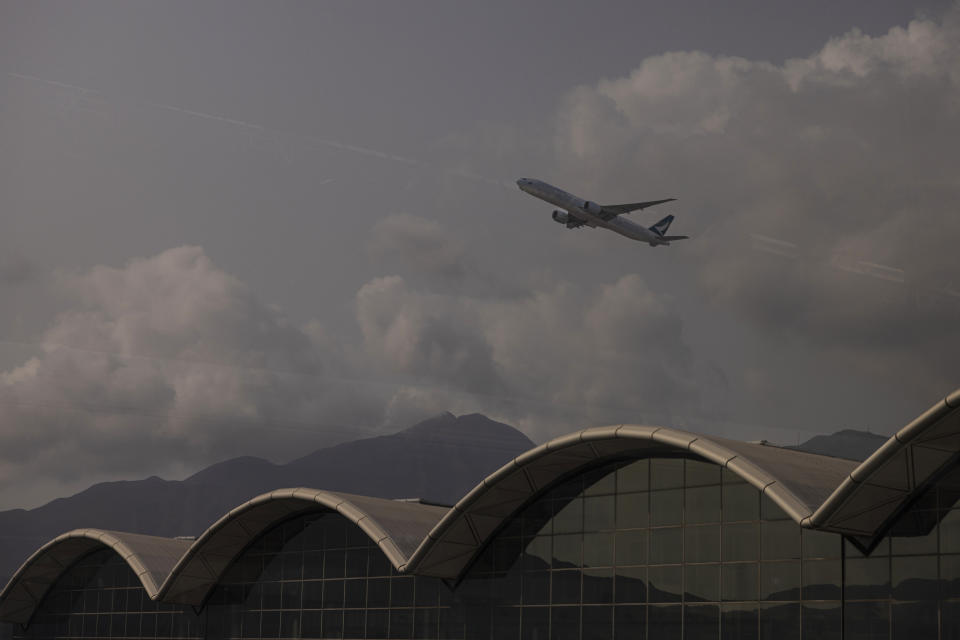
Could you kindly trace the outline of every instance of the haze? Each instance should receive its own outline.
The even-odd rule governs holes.
[[[541,441],[580,427],[624,422],[661,424],[711,434],[788,443],[848,427],[889,435],[959,384],[960,220],[960,3],[859,2],[496,2],[474,3],[2,2],[0,17],[0,508],[30,507],[106,479],[183,475],[238,454],[284,461],[328,443],[393,431],[441,411],[485,413]],[[669,210],[691,240],[655,250],[606,232],[565,229],[513,184],[521,176],[537,177],[604,204],[676,197]],[[661,211],[631,213],[631,219],[649,226]]]

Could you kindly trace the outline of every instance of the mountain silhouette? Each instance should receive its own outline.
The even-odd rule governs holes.
[[[477,413],[458,417],[446,412],[391,435],[356,440],[321,449],[285,464],[275,464],[258,457],[238,457],[214,464],[181,481],[168,481],[155,476],[140,480],[99,483],[70,497],[56,499],[33,510],[16,509],[0,512],[0,579],[3,585],[29,555],[52,538],[74,528],[90,527],[164,536],[198,535],[232,508],[257,495],[278,488],[300,486],[388,498],[422,498],[432,502],[453,505],[485,477],[510,460],[533,447],[534,443],[518,430]]]

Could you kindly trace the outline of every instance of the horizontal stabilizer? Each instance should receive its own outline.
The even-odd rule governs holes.
[[[689,239],[689,236],[683,235],[678,235],[676,236],[663,236],[662,239],[666,241],[672,241],[676,240]]]

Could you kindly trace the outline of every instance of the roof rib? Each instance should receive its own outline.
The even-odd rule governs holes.
[[[256,497],[232,510],[206,530],[181,558],[159,590],[159,598],[165,601],[198,606],[202,604],[219,579],[232,563],[253,540],[277,524],[294,515],[314,511],[334,511],[361,528],[380,548],[395,567],[400,569],[428,532],[447,511],[445,507],[302,488],[276,490]]]
[[[808,526],[843,533],[857,540],[863,548],[868,548],[885,533],[893,522],[929,484],[960,457],[960,390],[956,390],[902,429],[848,475],[810,517]]]
[[[48,590],[71,566],[83,557],[99,548],[110,548],[123,558],[139,579],[146,593],[153,599],[157,598],[159,587],[168,576],[173,567],[190,545],[191,541],[87,528],[70,531],[55,538],[38,549],[17,571],[0,594],[0,620],[24,624],[28,623]]]
[[[622,425],[587,429],[555,439],[519,456],[484,480],[450,510],[421,543],[404,568],[406,572],[452,579],[458,578],[500,527],[511,517],[560,478],[603,461],[631,456],[648,457],[660,454],[692,454],[722,466],[737,474],[775,502],[798,523],[803,523],[833,490],[857,465],[852,461],[782,448],[702,436],[684,431],[652,426]]]

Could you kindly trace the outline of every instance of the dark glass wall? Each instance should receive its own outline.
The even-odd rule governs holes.
[[[848,543],[846,549],[844,594],[845,598],[845,639],[850,640],[917,640],[921,639],[960,640],[960,508],[960,467],[955,467],[926,491],[896,523],[868,557]]]
[[[698,459],[673,457],[613,462],[563,481],[511,519],[477,558],[460,583],[452,587],[437,579],[398,575],[378,547],[359,528],[333,512],[299,515],[274,527],[251,544],[231,566],[198,616],[190,608],[151,602],[127,564],[109,549],[92,553],[70,568],[46,596],[28,629],[7,625],[15,640],[115,638],[143,639],[376,638],[487,640],[701,639],[960,640],[960,468],[955,468],[926,491],[867,556],[835,534],[803,530],[770,501],[736,475]]]
[[[651,639],[752,639],[841,638],[842,548],[840,535],[803,530],[751,485],[714,464],[686,458],[659,458],[611,464],[565,482],[522,512],[492,541],[456,592],[466,611],[468,638],[521,638],[525,640],[582,640],[608,638]]]
[[[150,600],[138,579],[123,559],[111,549],[102,549],[86,556],[71,567],[48,592],[27,628],[13,627],[13,638],[26,640],[115,638],[148,639],[203,639],[201,620],[189,607],[165,604]]]
[[[272,529],[253,543],[232,566],[212,594],[206,607],[208,638],[415,638],[462,637],[463,622],[451,616],[451,595],[445,585],[437,579],[398,575],[377,545],[358,527],[335,513],[312,514],[294,518]]]

